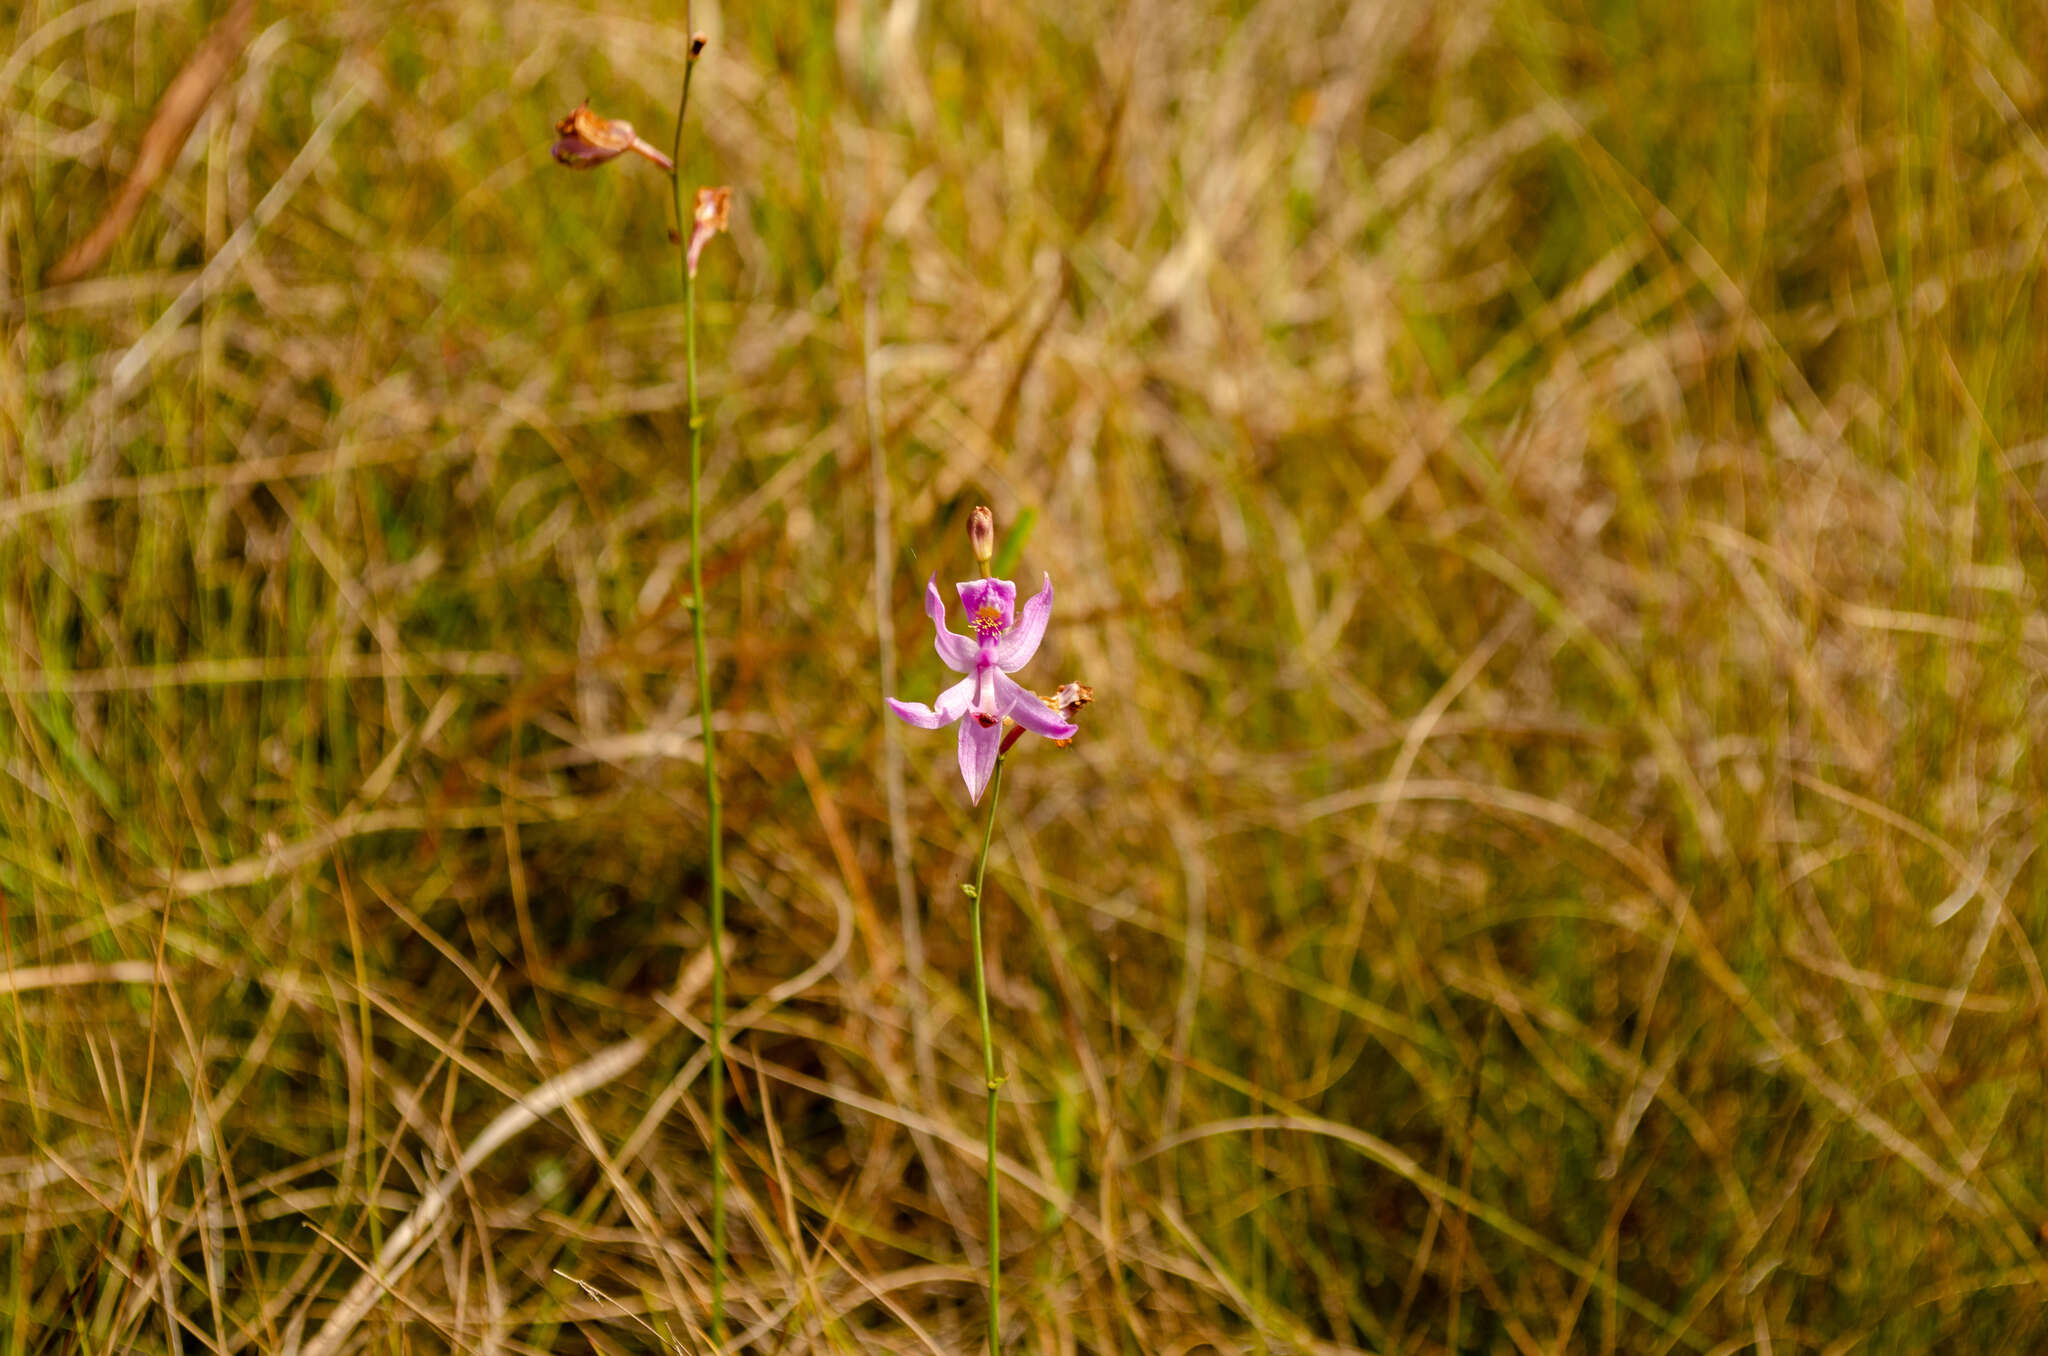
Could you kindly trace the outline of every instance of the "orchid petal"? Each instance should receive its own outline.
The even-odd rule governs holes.
[[[942,692],[936,702],[936,710],[921,703],[906,702],[891,698],[887,704],[894,713],[906,722],[925,729],[937,729],[960,719],[966,712],[974,694],[974,679],[967,678]]]
[[[971,715],[960,721],[959,751],[959,766],[973,802],[977,804],[987,785],[997,761],[1002,734],[1000,722],[984,725],[979,718]]]
[[[984,608],[994,608],[997,631],[1005,630],[1014,622],[1016,586],[1012,581],[992,578],[957,582],[956,587],[967,619],[980,629],[980,615]]]
[[[995,676],[995,697],[1004,714],[1028,731],[1055,740],[1072,739],[1078,732],[1078,727],[1063,721],[1034,694],[1000,673]]]
[[[1004,713],[1004,705],[994,686],[994,680],[1002,676],[993,665],[978,665],[975,672],[968,681],[971,686],[971,696],[968,711],[991,720],[999,719]]]
[[[598,146],[579,136],[572,135],[559,138],[551,147],[551,154],[558,163],[573,169],[587,169],[605,163],[623,152]]]
[[[928,580],[925,602],[925,610],[935,629],[934,645],[939,658],[956,672],[972,672],[977,652],[975,641],[952,632],[946,624],[944,598],[937,589],[934,575]]]
[[[1005,671],[1013,671],[1021,667],[1033,657],[1042,640],[1052,608],[1053,590],[1049,577],[1046,573],[1042,589],[1025,603],[1013,628],[1004,635],[997,648],[996,664]]]

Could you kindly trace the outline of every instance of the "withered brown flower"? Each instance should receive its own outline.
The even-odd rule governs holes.
[[[1053,697],[1040,699],[1056,713],[1061,720],[1071,725],[1076,723],[1079,712],[1094,700],[1093,687],[1074,681],[1069,681],[1061,686]],[[1060,747],[1067,747],[1073,741],[1069,738],[1053,741]]]
[[[731,188],[722,186],[713,188],[701,187],[696,191],[693,229],[688,246],[686,262],[689,276],[695,278],[701,252],[713,237],[729,228]]]
[[[578,106],[556,124],[558,139],[551,148],[554,159],[565,166],[577,169],[593,168],[629,151],[636,153],[651,161],[666,173],[673,173],[674,166],[670,158],[639,136],[629,122],[604,118],[585,103]]]

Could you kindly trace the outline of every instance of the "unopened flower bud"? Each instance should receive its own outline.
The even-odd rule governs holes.
[[[992,511],[987,506],[978,506],[971,513],[969,523],[969,537],[976,562],[983,567],[984,576],[993,557],[995,544],[995,531]]]
[[[557,124],[558,139],[551,149],[554,159],[565,166],[577,169],[593,168],[629,151],[641,155],[666,172],[674,171],[670,158],[638,136],[630,123],[601,116],[586,104],[580,104]]]
[[[700,254],[713,237],[728,229],[731,192],[729,187],[699,188],[696,193],[694,213],[694,226],[688,247],[686,263],[688,275],[692,278],[696,276]]]

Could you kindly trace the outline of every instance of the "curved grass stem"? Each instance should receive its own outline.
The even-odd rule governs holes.
[[[990,803],[973,887],[969,892],[972,941],[986,1088],[986,1171],[988,1234],[988,1315],[987,1346],[990,1356],[997,1356],[999,1349],[1000,1309],[1000,1237],[997,1150],[997,1121],[999,1089],[1003,1080],[998,1073],[989,1004],[983,941],[982,912],[983,885],[999,797],[1005,757],[998,755],[989,788]]]

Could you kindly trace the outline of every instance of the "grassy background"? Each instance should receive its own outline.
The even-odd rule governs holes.
[[[840,3],[696,8],[713,41],[697,80],[685,182],[733,184],[736,227],[703,270],[712,627],[734,896],[735,1315],[756,1351],[969,1351],[980,1339],[979,1058],[961,892],[976,831],[945,736],[883,723],[883,687],[927,701],[944,678],[923,633],[921,581],[967,575],[966,511],[1034,518],[1016,570],[1058,581],[1053,633],[1026,678],[1095,685],[1082,739],[1013,759],[991,872],[994,1005],[1010,1073],[1003,1119],[1009,1346],[1016,1351],[2027,1351],[2043,1342],[2048,1208],[2048,865],[2035,860],[2048,786],[2035,740],[2048,698],[2048,314],[2048,19],[2035,4],[1177,3]],[[681,15],[635,6],[417,0],[334,11],[270,3],[159,192],[94,276],[42,281],[118,192],[151,108],[222,8],[181,0],[14,7],[0,83],[0,484],[0,1351],[643,1351],[700,1344],[706,1305],[703,809],[688,631],[681,319],[662,178],[637,161],[573,176],[547,161],[551,122],[585,94],[665,145],[686,36]],[[468,1158],[494,1117],[599,1056],[573,1104]]]

